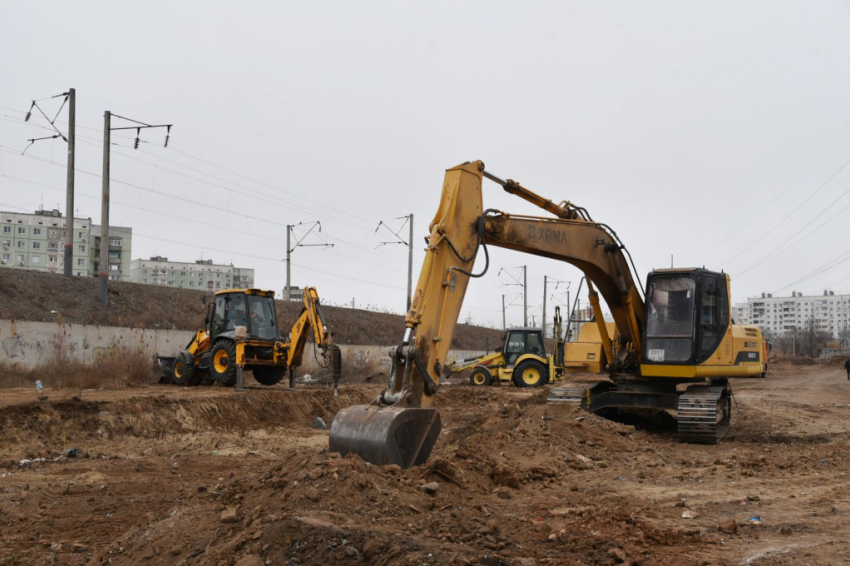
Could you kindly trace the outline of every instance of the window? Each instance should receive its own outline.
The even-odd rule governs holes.
[[[33,249],[41,249],[41,242],[35,241],[31,243],[33,244],[32,245]]]
[[[16,256],[19,263],[22,264],[25,262],[25,256],[20,254]]]
[[[48,258],[48,263],[55,264],[59,263],[58,262],[58,256],[54,255],[49,255]]]
[[[3,254],[2,256],[2,260],[5,261],[9,261],[10,259],[10,254]]]
[[[190,281],[189,284],[190,287],[194,287],[194,281]]]
[[[85,233],[83,232],[78,232],[78,235],[79,239],[84,240],[85,238]]]
[[[691,357],[692,344],[695,289],[695,280],[685,277],[667,277],[654,280],[647,291],[649,307],[647,326],[647,351],[646,356],[650,361],[661,362],[688,361]]]
[[[26,242],[22,240],[18,240],[16,244],[17,248],[25,248],[26,246]]]
[[[84,266],[85,264],[85,259],[81,258],[77,260],[77,265],[80,266]]]
[[[11,227],[12,226],[4,226],[3,229],[3,233],[10,233],[12,232]]]
[[[144,283],[147,283],[148,282],[146,278],[142,279],[143,284]]]
[[[86,249],[86,246],[81,244],[82,245],[78,245],[78,251],[84,253],[85,253]]]
[[[18,229],[18,234],[26,234],[26,227],[19,226]]]
[[[110,271],[117,271],[119,270],[119,266],[117,265],[110,265],[109,267]]]
[[[41,233],[41,228],[33,228],[33,235],[40,235]]]
[[[121,252],[119,251],[109,251],[108,254],[108,258],[112,260],[120,260],[121,256]]]
[[[119,238],[110,238],[109,243],[110,246],[114,246],[119,247],[122,245],[122,240]]]
[[[186,276],[186,272],[184,271],[182,271],[181,274],[182,277],[185,277]]]
[[[38,256],[32,256],[31,259],[31,263],[34,264],[39,264],[40,262],[40,257]]]

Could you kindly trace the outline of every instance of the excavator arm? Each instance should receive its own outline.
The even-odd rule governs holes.
[[[485,171],[483,163],[475,160],[447,170],[437,213],[430,224],[425,258],[410,308],[405,317],[406,328],[402,344],[391,350],[392,370],[389,387],[370,405],[349,407],[337,415],[331,430],[330,447],[333,452],[354,453],[375,464],[395,463],[403,467],[425,463],[440,432],[439,414],[433,408],[442,368],[449,350],[467,287],[471,279],[485,275],[489,265],[488,244],[567,262],[581,269],[596,286],[611,310],[619,331],[620,341],[612,344],[609,336],[606,353],[619,369],[638,371],[644,306],[624,253],[623,247],[612,230],[591,220],[586,211],[567,202],[556,204],[509,180],[505,181]],[[555,218],[507,214],[496,210],[484,210],[482,202],[482,181],[484,177],[498,183],[507,191],[549,212]],[[486,262],[480,273],[472,273],[474,261],[483,250]]]

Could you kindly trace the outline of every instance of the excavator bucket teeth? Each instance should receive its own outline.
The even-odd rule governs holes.
[[[426,462],[439,436],[441,429],[440,413],[434,409],[414,408],[405,408],[392,406],[380,408],[374,405],[355,405],[342,410],[336,416],[330,429],[329,452],[338,452],[342,455],[356,454],[368,462],[378,465],[396,464],[403,468],[419,465]]]

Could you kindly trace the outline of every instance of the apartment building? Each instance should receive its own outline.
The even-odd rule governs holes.
[[[813,324],[815,329],[827,332],[836,338],[846,338],[850,329],[850,295],[836,295],[832,290],[825,290],[822,295],[805,295],[795,290],[790,297],[775,297],[768,293],[762,293],[760,297],[749,297],[745,303],[736,303],[733,308],[733,316],[736,322],[743,324],[750,324],[781,334],[795,329],[802,330]]]
[[[254,270],[249,268],[238,268],[231,265],[216,264],[211,260],[198,260],[190,262],[169,261],[167,257],[155,256],[146,260],[140,259],[132,260],[130,270],[130,281],[137,283],[202,290],[210,292],[231,288],[250,288],[254,286]]]
[[[58,210],[38,210],[31,214],[0,211],[0,267],[6,267],[56,273],[64,273],[64,250],[66,230],[66,220]],[[91,258],[91,239],[92,223],[90,218],[73,218],[73,274],[77,276],[90,276],[94,274]]]
[[[125,227],[109,226],[108,271],[110,280],[125,281],[130,281],[132,240],[132,228]],[[92,266],[92,274],[100,276],[100,267],[102,230],[100,225],[93,225],[91,232],[92,243],[89,247],[90,253],[89,261]]]

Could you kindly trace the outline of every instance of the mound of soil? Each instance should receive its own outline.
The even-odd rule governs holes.
[[[445,392],[443,402],[456,406],[493,399],[486,408],[443,435],[429,463],[403,471],[396,466],[373,466],[354,456],[342,457],[321,447],[299,449],[282,462],[208,486],[174,515],[137,526],[92,557],[94,562],[167,564],[175,559],[166,549],[179,549],[199,564],[252,564],[253,557],[276,564],[472,564],[596,564],[631,563],[650,554],[655,547],[694,542],[691,537],[654,525],[640,502],[613,500],[585,479],[587,474],[603,472],[615,460],[640,456],[643,435],[630,427],[578,412],[569,407],[545,405],[545,393],[508,403],[498,402],[499,395],[462,387]]]

